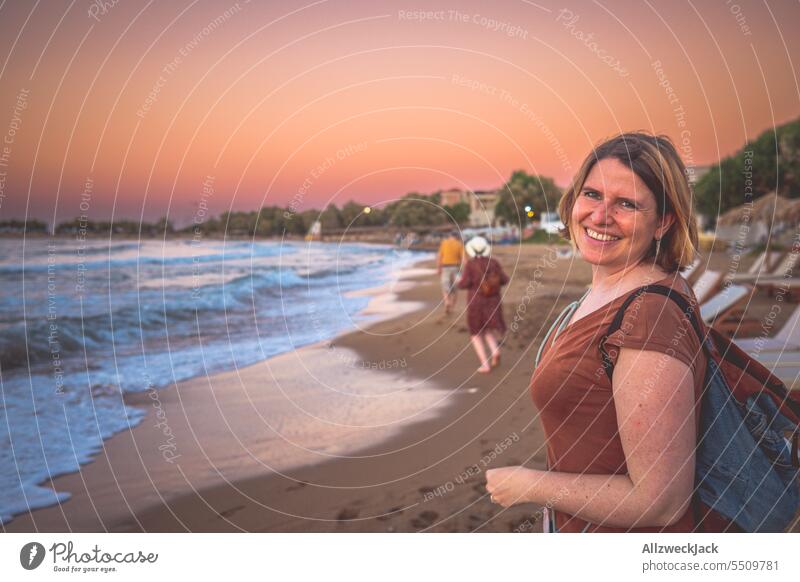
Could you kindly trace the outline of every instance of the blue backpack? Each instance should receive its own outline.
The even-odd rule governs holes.
[[[606,374],[612,378],[614,363],[604,346],[605,340],[621,327],[626,308],[643,293],[656,293],[666,296],[677,304],[691,323],[704,349],[707,359],[707,367],[700,405],[700,425],[696,450],[695,491],[692,502],[698,531],[782,532],[793,522],[800,507],[800,394],[789,392],[783,383],[766,368],[713,328],[705,328],[697,314],[698,307],[669,287],[651,285],[636,289],[623,303],[599,344]]]

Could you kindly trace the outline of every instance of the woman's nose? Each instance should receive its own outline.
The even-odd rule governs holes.
[[[605,224],[610,218],[610,213],[607,204],[601,202],[596,205],[591,214],[592,221],[596,224]]]

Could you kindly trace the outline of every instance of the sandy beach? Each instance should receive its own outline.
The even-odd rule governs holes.
[[[19,516],[3,527],[7,531],[137,531],[398,532],[541,531],[538,506],[523,505],[504,510],[489,502],[483,486],[486,469],[509,465],[544,466],[544,439],[527,389],[537,348],[551,321],[565,304],[580,296],[591,278],[589,265],[556,255],[555,248],[535,245],[496,248],[495,254],[511,277],[503,302],[508,328],[501,366],[489,375],[476,374],[478,363],[469,344],[461,294],[455,315],[443,316],[437,279],[429,264],[421,264],[399,283],[382,290],[368,310],[377,315],[401,314],[354,330],[330,342],[321,342],[236,371],[196,378],[128,400],[148,410],[144,422],[109,439],[96,459],[76,473],[55,479],[55,489],[72,493],[70,501]]]

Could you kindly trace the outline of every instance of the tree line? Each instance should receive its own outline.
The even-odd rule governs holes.
[[[730,209],[774,191],[779,195],[789,198],[800,198],[800,119],[765,131],[752,140],[734,154],[723,159],[698,180],[694,187],[697,211],[715,221],[716,217]]]
[[[470,222],[470,206],[466,201],[443,206],[441,192],[430,194],[412,192],[379,208],[351,200],[340,207],[330,204],[322,210],[314,209],[296,211],[292,208],[274,205],[251,211],[228,211],[203,221],[178,228],[165,216],[152,223],[128,220],[100,221],[76,218],[57,224],[53,232],[58,235],[83,235],[96,237],[118,235],[135,237],[186,236],[204,235],[213,236],[225,235],[265,237],[304,236],[318,220],[324,232],[339,231],[363,227],[393,227],[403,229],[431,228],[448,226],[463,227]],[[524,209],[528,205],[535,209],[537,218],[541,213],[555,208],[561,193],[551,178],[534,176],[520,170],[512,173],[511,177],[497,192],[497,203],[494,209],[496,218],[504,224],[521,225],[529,221]],[[0,222],[0,232],[48,232],[46,223],[35,220],[12,220]]]

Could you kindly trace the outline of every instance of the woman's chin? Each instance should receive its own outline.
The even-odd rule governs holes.
[[[593,265],[600,266],[604,266],[616,262],[616,258],[612,254],[593,247],[589,247],[589,245],[577,245],[580,253],[583,260]]]

